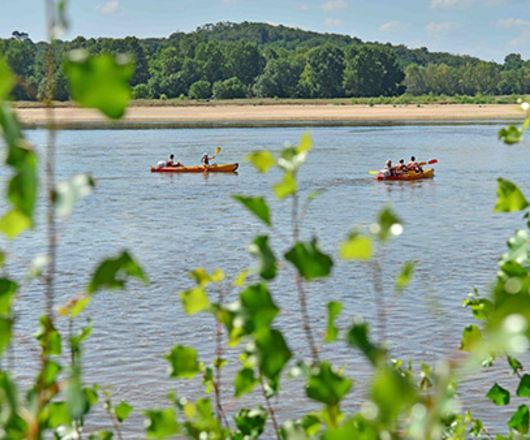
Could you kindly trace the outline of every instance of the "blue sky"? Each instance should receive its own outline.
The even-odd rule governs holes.
[[[176,31],[190,31],[203,24],[221,21],[257,21],[298,27],[309,30],[342,33],[359,37],[363,40],[402,43],[412,47],[425,46],[432,50],[474,55],[489,60],[501,61],[508,52],[520,52],[526,60],[530,58],[530,0],[265,0],[70,0],[69,13],[71,26],[64,38],[72,38],[77,35],[92,36],[118,36],[135,35],[139,37],[166,36]],[[33,40],[43,39],[44,18],[43,9],[44,0],[4,0],[0,17],[0,36],[7,37],[14,30],[27,31]]]

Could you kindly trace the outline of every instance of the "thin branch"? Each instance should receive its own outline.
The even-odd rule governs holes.
[[[223,327],[221,322],[216,319],[216,357],[214,365],[215,369],[215,378],[213,384],[216,403],[216,407],[217,417],[220,423],[224,423],[227,429],[230,429],[230,427],[226,414],[222,405],[222,393],[221,389],[222,379],[221,362],[223,354],[222,338],[223,336]],[[224,300],[225,293],[223,287],[220,285],[218,293],[218,301],[219,307],[222,307]]]
[[[385,300],[382,276],[382,269],[381,264],[377,257],[372,261],[373,269],[373,283],[375,295],[374,297],[375,301],[375,305],[377,313],[378,318],[379,338],[381,343],[384,343],[386,336],[386,317]]]
[[[281,434],[280,436],[279,426],[277,422],[275,411],[273,407],[269,397],[266,392],[263,376],[260,371],[260,385],[262,393],[263,396],[266,402],[268,412],[271,418],[272,423],[274,428],[277,440],[281,440]]]
[[[295,279],[295,283],[298,293],[298,298],[300,306],[300,310],[302,317],[302,322],[307,341],[311,352],[312,360],[314,364],[319,363],[319,355],[318,350],[312,331],[307,304],[307,298],[302,278],[299,274],[296,274]],[[295,244],[299,239],[299,216],[298,212],[299,198],[298,193],[294,193],[292,199],[293,200],[292,207],[292,216],[291,220],[292,224],[292,237]]]
[[[55,9],[55,5],[53,0],[46,0],[46,11],[48,40],[49,44],[47,50],[45,63],[46,69],[46,90],[45,97],[46,115],[48,127],[48,133],[46,155],[46,179],[47,209],[47,255],[48,259],[45,280],[46,313],[53,323],[53,314],[57,245],[56,222],[56,212],[53,197],[53,193],[55,185],[55,150],[56,145],[55,116],[53,103],[54,91],[54,47],[55,36],[54,31]]]

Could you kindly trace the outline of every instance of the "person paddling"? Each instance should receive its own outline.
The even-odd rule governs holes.
[[[396,167],[396,174],[398,175],[402,174],[407,171],[407,167],[404,162],[404,159],[401,159]]]
[[[385,166],[383,170],[383,172],[385,175],[385,177],[391,176],[395,175],[395,169],[392,165],[392,161],[390,159],[385,162]]]
[[[169,158],[166,162],[165,166],[168,167],[182,167],[183,165],[180,161],[176,161],[175,163],[175,158],[174,154],[170,154]]]
[[[408,170],[412,171],[413,170],[417,172],[418,173],[423,173],[423,170],[417,162],[414,156],[413,155],[407,165]]]
[[[201,163],[206,167],[210,166],[210,161],[215,159],[220,153],[221,152],[221,148],[220,147],[216,147],[215,153],[213,156],[209,156],[208,153],[204,152],[201,158]]]

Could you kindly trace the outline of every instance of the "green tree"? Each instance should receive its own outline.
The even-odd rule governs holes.
[[[247,94],[247,90],[245,86],[240,79],[236,77],[233,77],[223,81],[219,81],[213,84],[213,88],[212,93],[214,99],[229,99],[244,98]]]
[[[189,91],[189,97],[192,99],[209,99],[212,95],[212,85],[209,81],[205,80],[199,80],[191,85]]]
[[[252,84],[256,78],[260,75],[264,68],[266,63],[265,59],[261,54],[257,45],[253,43],[242,41],[228,45],[225,55],[229,74],[238,78],[243,84],[248,85]]]
[[[282,58],[269,60],[262,74],[259,76],[253,89],[256,96],[263,97],[272,97],[287,98],[296,96],[299,79],[304,67],[303,63],[296,59],[291,59]]]
[[[517,53],[510,53],[505,57],[504,62],[503,68],[506,70],[516,70],[522,68],[524,64],[524,62],[521,56],[521,54]]]
[[[406,92],[413,95],[418,96],[427,93],[424,68],[416,64],[409,64],[405,70],[405,75],[404,84],[406,88]]]
[[[343,95],[342,81],[344,68],[344,54],[341,48],[332,46],[325,46],[315,48],[309,51],[305,67],[301,75],[299,83],[301,93],[305,96],[315,98],[327,98],[338,97]]]
[[[218,43],[209,41],[210,42],[205,42],[198,45],[195,51],[195,59],[199,64],[202,74],[208,81],[212,83],[216,81],[224,79],[226,74],[226,69],[224,55],[221,47]]]
[[[398,94],[400,90],[400,85],[404,78],[403,72],[399,66],[396,56],[392,49],[374,46],[362,46],[353,58],[346,60],[344,76],[344,88],[348,96],[390,96]]]

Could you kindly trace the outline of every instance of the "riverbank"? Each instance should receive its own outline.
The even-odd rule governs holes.
[[[520,106],[513,104],[496,104],[478,105],[474,104],[428,105],[338,105],[322,104],[292,105],[284,104],[276,105],[264,104],[260,105],[216,104],[209,105],[148,107],[144,106],[131,106],[122,122],[110,122],[95,111],[73,107],[62,107],[55,110],[56,123],[65,128],[176,127],[247,126],[308,125],[347,125],[437,123],[462,123],[506,121],[519,121],[523,116]],[[37,107],[20,107],[15,110],[26,127],[41,127],[46,125],[47,121],[46,109]]]

